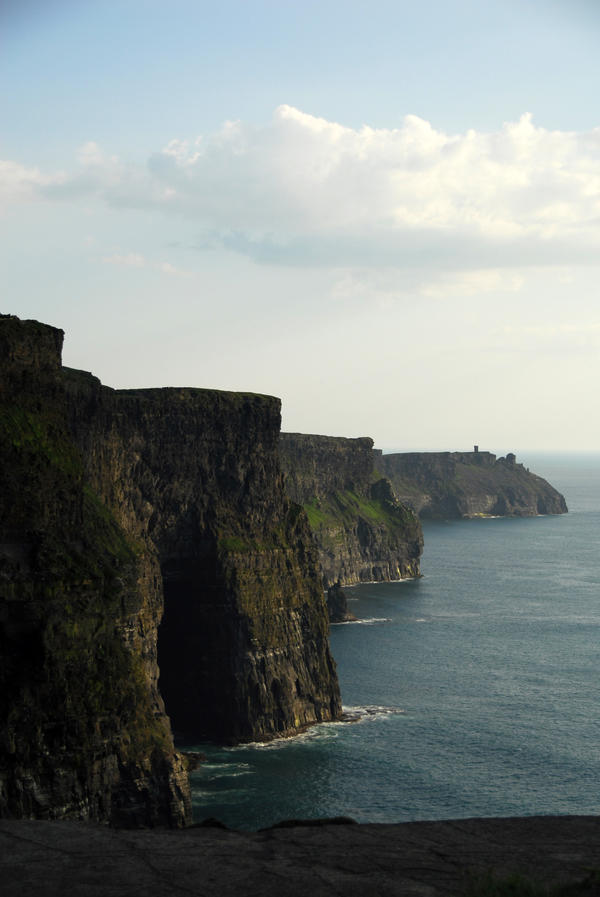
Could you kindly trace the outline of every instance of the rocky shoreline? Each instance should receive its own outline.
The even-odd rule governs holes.
[[[394,824],[352,824],[349,820],[293,821],[255,833],[234,832],[217,826],[196,826],[181,830],[146,830],[124,831],[87,823],[0,820],[0,875],[3,897],[64,897],[120,897],[140,893],[171,897],[184,893],[212,897],[306,897],[307,893],[327,897],[456,897],[479,894],[476,883],[492,876],[501,880],[516,873],[541,886],[564,887],[563,894],[599,895],[596,872],[600,867],[600,816],[550,816],[501,819],[474,819]],[[543,894],[541,890],[521,890],[522,894]]]

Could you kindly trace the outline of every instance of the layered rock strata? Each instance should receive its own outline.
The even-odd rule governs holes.
[[[545,480],[526,469],[512,453],[500,459],[490,452],[468,452],[414,453],[398,453],[383,455],[377,461],[378,468],[388,477],[400,499],[411,507],[423,518],[451,518],[489,516],[506,516],[517,517],[567,513],[565,498]]]
[[[327,589],[327,605],[330,622],[335,623],[353,622],[358,619],[348,610],[347,596],[338,581]]]
[[[338,582],[342,585],[368,581],[390,581],[419,575],[419,563],[423,542],[420,524],[414,513],[398,501],[388,480],[376,471],[372,438],[352,439],[313,435],[282,433],[280,443],[281,464],[285,474],[285,487],[289,496],[306,510],[318,547],[325,589]]]
[[[112,390],[88,374],[66,371],[72,431],[82,451],[87,479],[126,530],[155,549],[164,588],[164,615],[158,637],[160,685],[174,729],[196,737],[230,742],[260,740],[292,734],[313,723],[338,717],[341,709],[334,664],[328,648],[328,620],[318,574],[318,559],[305,514],[284,493],[278,455],[280,401],[271,397],[196,389]]]
[[[0,816],[89,819],[123,825],[185,824],[190,818],[190,795],[183,762],[174,750],[170,726],[157,688],[156,637],[162,602],[155,561],[143,544],[136,543],[84,482],[82,459],[69,433],[61,364],[62,330],[5,316],[0,318]]]
[[[163,696],[174,727],[195,736],[232,741],[263,739],[290,734],[313,722],[335,718],[341,711],[335,668],[328,649],[328,622],[315,549],[305,515],[285,495],[278,461],[279,401],[268,397],[192,390],[113,391],[88,374],[61,369],[62,330],[4,315],[0,322],[0,816],[92,819],[122,825],[182,824],[190,820],[189,790],[183,761],[175,751]]]

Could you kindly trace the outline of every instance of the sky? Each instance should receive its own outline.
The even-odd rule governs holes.
[[[600,450],[600,415],[595,413],[600,369],[600,4],[595,0],[369,0],[220,0],[0,0],[0,311],[43,321],[65,330],[64,364],[91,371],[110,387],[195,386],[280,396],[283,430],[344,436],[371,436],[379,448],[401,450],[490,450]]]

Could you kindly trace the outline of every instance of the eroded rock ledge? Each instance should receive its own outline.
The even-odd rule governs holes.
[[[327,642],[328,624],[315,550],[305,515],[284,494],[278,458],[279,400],[268,397],[186,389],[114,392],[89,374],[61,369],[62,331],[36,322],[0,315],[0,816],[108,820],[118,825],[182,825],[190,820],[189,788],[183,761],[174,749],[169,716],[177,728],[202,737],[235,741],[288,735],[313,722],[335,718],[340,712],[339,689]]]

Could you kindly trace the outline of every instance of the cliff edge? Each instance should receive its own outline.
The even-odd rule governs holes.
[[[335,667],[329,651],[327,612],[319,581],[318,559],[306,517],[284,492],[278,454],[281,402],[273,397],[198,389],[111,390],[87,373],[65,371],[71,429],[82,452],[87,479],[122,525],[154,551],[164,592],[164,614],[157,639],[161,689],[174,730],[203,739],[234,742],[263,740],[302,731],[307,725],[336,718],[341,711]]]
[[[183,760],[175,753],[169,722],[157,688],[156,635],[163,602],[150,554],[126,532],[85,482],[82,459],[69,433],[61,366],[62,330],[4,315],[0,320],[0,816],[107,820],[118,825],[181,825],[191,820],[190,795]]]
[[[88,374],[61,368],[62,331],[36,322],[0,315],[0,817],[78,818],[129,826],[166,824],[177,827],[190,821],[190,794],[184,762],[174,749],[170,723],[184,732],[218,740],[244,741],[288,735],[312,723],[337,717],[341,711],[335,668],[328,649],[328,622],[316,555],[305,514],[285,496],[278,458],[279,401],[268,397],[190,390],[113,391]]]
[[[305,509],[317,542],[325,589],[338,582],[342,585],[370,581],[387,581],[418,576],[423,540],[420,524],[414,513],[398,501],[388,480],[376,471],[372,439],[367,437],[354,439],[282,432],[280,442],[280,454],[287,494]]]
[[[377,465],[391,481],[399,498],[423,518],[453,518],[487,516],[505,516],[518,517],[568,513],[564,497],[545,480],[526,469],[512,453],[498,460],[494,454],[477,450],[473,452],[397,453],[382,455]]]

